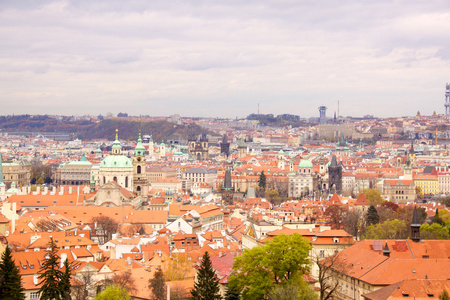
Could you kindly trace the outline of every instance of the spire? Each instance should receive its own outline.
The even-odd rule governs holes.
[[[116,129],[116,135],[114,143],[113,141],[112,150],[112,154],[119,155],[121,154],[122,147],[120,142],[118,138],[118,129]]]
[[[330,167],[338,167],[337,160],[335,155],[333,155],[332,158],[330,165]]]
[[[135,148],[135,156],[143,156],[145,153],[145,148],[142,143],[141,132],[139,132],[139,135],[136,147]]]
[[[84,151],[81,159],[81,161],[87,161]]]
[[[382,251],[383,255],[389,257],[390,257],[391,250],[390,252],[389,248],[387,243],[386,241],[384,249]]]

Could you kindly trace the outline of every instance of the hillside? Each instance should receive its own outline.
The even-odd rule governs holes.
[[[140,121],[136,119],[126,118],[115,118],[103,120],[97,123],[87,120],[80,121],[74,120],[70,117],[64,117],[56,118],[45,115],[20,115],[16,116],[0,116],[0,130],[3,132],[44,132],[73,133],[78,138],[82,140],[105,139],[110,140],[114,139],[116,127],[119,131],[119,136],[121,140],[136,140],[140,129],[143,134],[151,134],[155,142],[160,142],[175,134],[187,139],[190,129],[187,125],[177,125],[164,120],[156,121]],[[201,127],[196,125],[191,125],[193,132],[197,135],[202,133]]]

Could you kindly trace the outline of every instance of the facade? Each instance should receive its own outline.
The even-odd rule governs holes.
[[[202,134],[200,138],[200,139],[191,134],[189,137],[188,144],[188,151],[191,156],[200,161],[209,159],[209,147],[208,140],[206,136],[206,134]]]
[[[402,203],[414,201],[416,198],[416,191],[414,183],[412,180],[384,180],[383,189],[383,196],[386,200],[391,201],[397,203]]]
[[[131,192],[135,191],[134,190],[133,178],[134,170],[133,162],[126,156],[122,154],[122,147],[118,138],[117,129],[116,131],[116,138],[113,144],[111,154],[107,156],[103,159],[99,165],[98,172],[97,174],[94,174],[95,185],[98,186],[103,185],[110,182],[116,182],[120,186],[126,189]]]
[[[55,176],[55,185],[90,185],[92,164],[87,160],[84,153],[80,161],[73,161],[65,164],[61,164],[56,171]]]
[[[198,167],[194,168],[191,168],[182,173],[183,179],[190,181],[192,186],[193,183],[201,182],[205,182],[215,189],[215,184],[217,176],[217,170],[215,169],[207,169],[203,167]]]
[[[30,185],[31,177],[31,164],[26,160],[22,159],[19,161],[10,163],[6,163],[2,162],[3,182],[6,185],[7,189],[11,188],[11,184],[14,182],[17,187]]]
[[[298,166],[299,172],[297,173],[293,173],[288,175],[289,180],[288,185],[288,196],[296,198],[301,196],[306,195],[313,192],[314,186],[314,182],[313,165],[311,161],[307,160],[302,160]]]

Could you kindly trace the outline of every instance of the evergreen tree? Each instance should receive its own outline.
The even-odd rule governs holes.
[[[59,283],[63,275],[59,268],[59,257],[57,254],[57,247],[52,237],[47,245],[49,249],[46,254],[46,258],[40,270],[41,274],[39,276],[41,287],[39,291],[41,296],[40,300],[61,300],[61,292]]]
[[[436,212],[434,216],[432,218],[432,223],[437,223],[437,224],[445,226],[445,222],[443,220],[439,215],[439,211],[437,207],[436,210]]]
[[[155,273],[153,278],[149,280],[149,289],[151,289],[153,296],[154,299],[159,300],[164,300],[166,297],[166,287],[164,275],[162,269],[158,269]]]
[[[379,216],[377,211],[374,205],[371,205],[368,210],[367,215],[367,221],[368,225],[373,225],[378,223],[379,221]]]
[[[197,281],[194,286],[194,290],[191,290],[192,300],[221,300],[219,289],[219,281],[212,266],[210,258],[208,252],[205,252],[202,262],[198,270]]]
[[[17,267],[16,267],[11,254],[11,249],[7,246],[2,255],[2,260],[0,263],[0,299],[11,300],[24,300],[25,296],[23,292],[24,290],[22,286],[21,276]]]
[[[267,188],[266,187],[266,177],[264,173],[264,171],[262,171],[259,178],[258,182],[258,186],[263,189]]]
[[[450,300],[449,294],[445,288],[442,293],[439,296],[439,300]]]
[[[61,280],[59,282],[59,288],[61,295],[61,299],[64,300],[71,300],[71,285],[70,281],[71,277],[71,267],[67,259],[64,262],[64,271],[62,274]]]
[[[240,293],[234,286],[230,285],[229,286],[227,292],[225,295],[225,300],[240,300]]]

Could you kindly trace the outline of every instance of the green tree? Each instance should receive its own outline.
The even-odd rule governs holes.
[[[166,296],[166,287],[164,275],[162,269],[158,269],[155,273],[153,278],[149,280],[149,288],[152,292],[153,296],[154,299],[159,300],[164,300]]]
[[[366,230],[365,239],[405,239],[409,236],[409,231],[406,222],[401,220],[396,219],[394,220],[388,220],[384,222],[373,225],[369,225]]]
[[[127,300],[131,297],[130,296],[127,289],[124,287],[119,286],[115,285],[108,285],[104,291],[99,293],[94,299],[95,300]]]
[[[39,276],[41,287],[39,291],[41,296],[40,300],[52,300],[56,299],[58,300],[62,299],[61,296],[61,291],[59,283],[63,275],[59,268],[59,257],[57,254],[57,247],[52,237],[48,244],[48,249],[45,257],[46,257],[40,270],[41,274]]]
[[[368,188],[370,189],[364,189],[360,190],[360,193],[363,193],[370,204],[376,206],[382,204],[386,200],[382,198],[381,193],[378,189],[372,188]]]
[[[431,239],[438,240],[449,239],[449,231],[445,226],[438,224],[440,223],[435,223],[429,224],[425,223],[421,225],[420,230],[420,234],[422,239]]]
[[[62,274],[61,280],[59,282],[59,286],[61,294],[61,299],[64,300],[71,300],[72,298],[70,294],[71,294],[71,284],[70,282],[72,273],[71,272],[71,265],[69,264],[67,258],[64,262],[64,271]]]
[[[258,182],[258,186],[263,189],[267,188],[266,187],[266,177],[264,173],[264,171],[262,171],[259,178]]]
[[[448,292],[445,288],[442,293],[439,296],[439,300],[450,300],[450,297]]]
[[[219,281],[212,266],[211,260],[208,252],[205,252],[202,262],[198,270],[197,280],[192,291],[191,289],[192,300],[221,300],[219,285]]]
[[[263,299],[268,296],[270,292],[274,290],[277,285],[300,285],[303,281],[302,277],[309,269],[310,262],[308,258],[308,254],[311,247],[306,239],[296,233],[292,235],[280,235],[268,241],[265,245],[244,250],[243,254],[235,259],[233,267],[235,275],[231,276],[229,283],[237,288],[241,293],[243,299]]]
[[[228,289],[225,295],[225,300],[241,300],[239,290],[234,287],[229,285],[228,288]]]
[[[6,247],[2,255],[0,265],[0,299],[11,300],[21,300],[25,299],[24,288],[23,290],[21,276],[18,269],[15,265],[13,258],[12,260],[11,249],[8,247]]]
[[[377,224],[379,221],[379,216],[377,210],[374,205],[371,205],[368,210],[367,215],[367,223],[370,225]]]
[[[440,216],[438,208],[436,208],[436,210],[435,214],[432,218],[432,223],[436,223],[440,225],[445,225],[445,222],[443,220]]]

